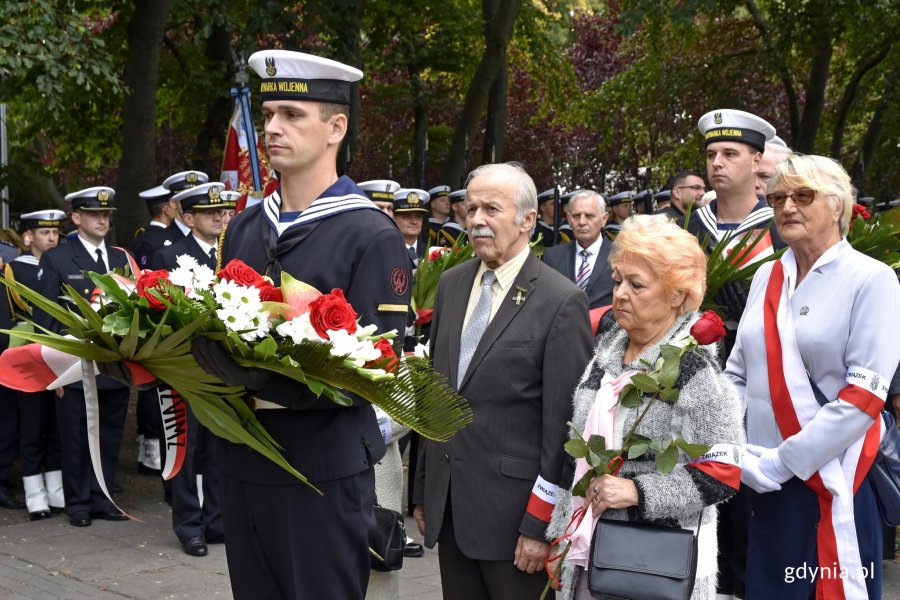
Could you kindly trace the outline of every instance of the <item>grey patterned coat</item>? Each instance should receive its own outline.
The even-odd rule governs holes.
[[[618,476],[632,479],[637,487],[639,501],[636,507],[608,510],[602,517],[614,520],[643,521],[663,525],[695,529],[702,510],[702,523],[699,536],[697,577],[692,600],[712,600],[715,596],[717,541],[715,504],[731,498],[735,490],[697,469],[684,467],[688,458],[682,453],[674,470],[667,475],[657,472],[652,455],[626,461]],[[655,439],[682,437],[689,442],[712,445],[718,443],[741,445],[745,439],[740,401],[735,388],[719,369],[714,346],[698,347],[683,357],[680,379],[675,383],[681,392],[675,405],[657,401],[638,426],[637,433]],[[627,333],[616,325],[599,339],[593,356],[575,392],[573,423],[582,431],[605,372],[615,378],[628,369],[642,370],[641,358],[653,365],[658,358],[661,344],[680,345],[699,315],[688,313],[678,318],[667,334],[656,344],[649,348],[632,364],[624,365],[622,361],[628,340]],[[547,534],[551,540],[562,535],[571,517],[571,492],[575,461],[570,459],[566,465],[557,502]],[[581,571],[566,564],[563,575],[563,591],[560,598],[572,599]],[[624,421],[624,431],[629,431],[640,410],[618,407],[628,413]]]

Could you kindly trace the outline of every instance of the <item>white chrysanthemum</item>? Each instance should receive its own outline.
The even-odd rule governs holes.
[[[266,337],[270,328],[270,324],[268,320],[269,313],[265,311],[261,311],[257,317],[251,320],[251,326],[247,328],[250,331],[246,331],[240,334],[241,338],[247,341],[252,341]]]
[[[358,327],[355,335],[360,339],[366,338],[370,337],[374,335],[377,329],[377,325],[368,325],[363,327]]]
[[[206,265],[198,265],[193,271],[194,283],[193,287],[205,289],[209,288],[216,280],[214,271]]]
[[[232,308],[239,309],[250,314],[255,314],[260,312],[261,308],[261,302],[258,288],[241,286],[233,282],[225,281],[220,281],[213,286],[213,289],[217,303],[224,308]]]
[[[311,324],[308,313],[305,313],[289,321],[285,321],[276,328],[276,332],[280,335],[286,338],[290,338],[296,345],[306,340],[323,343],[325,341],[320,337]]]
[[[357,367],[361,367],[366,363],[381,358],[381,351],[375,347],[371,341],[366,339],[360,340],[354,334],[350,334],[344,330],[329,330],[327,333],[332,344],[330,353],[335,356],[341,356],[348,355],[348,359]]]
[[[240,331],[257,328],[253,318],[245,312],[239,309],[228,307],[224,307],[216,310],[217,317],[224,325],[228,330],[235,331]]]
[[[194,276],[190,269],[184,268],[177,268],[169,272],[169,280],[172,284],[186,289],[190,289],[194,287]]]
[[[429,348],[426,344],[419,343],[414,347],[413,352],[414,356],[421,358],[428,358],[429,354]]]
[[[198,263],[194,257],[188,254],[183,254],[176,257],[176,262],[179,267],[190,271],[195,269],[198,265]]]

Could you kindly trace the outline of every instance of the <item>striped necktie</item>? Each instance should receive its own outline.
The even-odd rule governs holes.
[[[492,303],[492,286],[496,278],[494,271],[486,270],[482,276],[481,289],[479,297],[460,341],[460,352],[457,376],[457,385],[460,385],[465,375],[478,344],[489,322]]]
[[[591,252],[585,249],[580,251],[580,255],[582,256],[582,260],[579,269],[575,282],[582,290],[586,289],[591,270],[590,268],[589,259]]]

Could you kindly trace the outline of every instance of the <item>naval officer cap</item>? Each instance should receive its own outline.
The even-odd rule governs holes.
[[[427,191],[431,200],[437,199],[437,198],[449,196],[452,188],[448,185],[439,185]]]
[[[357,184],[373,202],[377,201],[382,202],[394,202],[394,193],[401,189],[400,183],[390,180],[371,180]]]
[[[172,191],[161,185],[143,191],[138,194],[139,197],[145,201],[148,207],[157,205],[168,201],[171,197]]]
[[[52,209],[36,211],[20,215],[19,221],[19,228],[21,232],[41,228],[60,228],[65,215],[64,211]]]
[[[235,209],[238,201],[242,196],[241,192],[233,190],[224,190],[220,192],[220,196],[223,208],[230,209]]]
[[[620,204],[631,203],[634,198],[634,191],[630,190],[620,192],[612,196],[607,199],[607,206],[615,206]]]
[[[71,193],[65,196],[65,200],[71,203],[72,210],[93,211],[101,211],[116,210],[112,203],[116,192],[112,188],[105,186],[95,186]]]
[[[333,60],[299,52],[276,49],[259,51],[251,55],[248,61],[249,65],[262,79],[259,87],[260,97],[263,102],[271,100],[291,100],[314,101],[349,105],[351,96],[351,84],[362,79],[363,73],[358,69]]]
[[[466,189],[458,189],[449,193],[450,204],[455,204],[460,202],[464,202],[466,199]]]
[[[775,135],[775,128],[765,120],[748,112],[732,109],[719,109],[707,113],[700,118],[698,122],[699,131],[704,137],[704,146],[721,141],[736,141],[749,145],[759,151],[764,151],[766,142],[771,140]]]
[[[654,195],[654,199],[658,201],[669,201],[671,198],[671,193],[672,193],[671,189],[666,189],[658,192]]]
[[[578,188],[580,189],[573,190],[561,195],[560,198],[560,204],[564,205],[568,204],[572,198],[576,195],[586,191],[586,190]]]
[[[543,192],[537,195],[538,205],[548,201],[555,201],[557,197],[557,188],[552,188]]]
[[[162,182],[162,187],[172,192],[179,192],[208,182],[209,178],[207,174],[203,172],[193,170],[189,170],[178,173],[172,175]]]
[[[180,192],[173,197],[174,200],[180,203],[183,211],[219,209],[231,208],[231,206],[226,206],[222,198],[222,192],[225,191],[225,184],[219,182],[203,183]]]
[[[394,200],[393,209],[394,213],[419,212],[424,213],[428,212],[426,206],[430,199],[429,193],[420,189],[408,188],[404,188],[397,191],[394,195]]]

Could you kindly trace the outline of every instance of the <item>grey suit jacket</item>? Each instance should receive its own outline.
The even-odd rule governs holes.
[[[588,281],[586,292],[588,296],[590,309],[612,304],[612,295],[614,284],[612,277],[612,272],[608,262],[609,253],[612,245],[609,240],[604,239]],[[575,241],[545,249],[543,257],[544,263],[550,266],[564,275],[571,281],[575,281],[575,261],[577,246]]]
[[[540,519],[527,509],[538,475],[552,486],[559,483],[573,392],[590,357],[592,340],[585,293],[530,254],[496,314],[489,324],[460,383],[457,379],[461,332],[468,299],[480,261],[469,261],[444,273],[439,283],[431,335],[431,354],[435,370],[445,376],[470,401],[474,421],[445,444],[425,440],[420,450],[413,502],[425,505],[426,545],[433,548],[440,532],[448,500],[451,504],[456,541],[463,554],[475,560],[512,560],[520,533],[543,540],[549,514]],[[524,289],[524,302],[516,304],[517,287]]]

